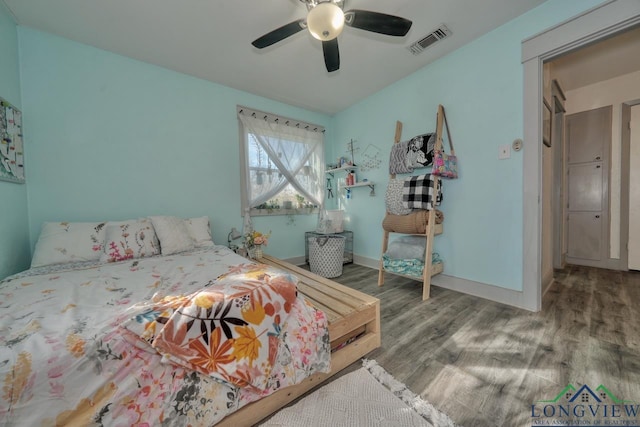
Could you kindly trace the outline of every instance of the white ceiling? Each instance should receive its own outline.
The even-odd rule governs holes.
[[[553,66],[552,71],[553,77],[559,80],[564,91],[568,91],[640,70],[640,27],[620,34],[608,39],[570,53],[552,61]]]
[[[362,9],[400,16],[413,21],[413,25],[406,37],[394,38],[347,27],[339,37],[341,69],[328,74],[324,65],[321,43],[304,31],[261,51],[250,45],[253,40],[278,27],[306,16],[306,6],[298,0],[180,0],[3,0],[13,14],[18,24],[40,30],[146,62],[300,107],[333,115],[454,50],[544,2],[544,0],[346,0],[345,10]],[[441,25],[445,24],[454,34],[415,56],[406,48]]]

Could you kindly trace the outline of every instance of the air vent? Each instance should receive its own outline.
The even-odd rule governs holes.
[[[435,30],[420,40],[414,43],[407,48],[415,55],[420,53],[430,46],[439,41],[451,35],[451,31],[443,24]]]

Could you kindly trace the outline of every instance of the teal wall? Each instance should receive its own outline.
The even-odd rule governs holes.
[[[383,161],[380,169],[362,174],[357,178],[367,178],[377,183],[377,197],[371,198],[365,188],[352,190],[353,198],[339,202],[347,210],[348,227],[354,231],[354,253],[372,259],[379,259],[382,239],[381,222],[385,214],[384,194],[388,180],[388,158],[395,131],[396,119],[404,123],[403,139],[434,130],[438,103],[445,106],[459,162],[460,179],[444,182],[444,199],[441,209],[445,214],[444,234],[434,239],[435,249],[445,261],[445,274],[514,290],[522,290],[523,246],[523,152],[512,152],[509,160],[498,160],[498,147],[523,136],[523,69],[521,63],[521,41],[601,2],[581,0],[551,0],[342,112],[335,119],[335,143],[330,152],[334,158],[344,153],[344,144],[353,137],[363,151],[370,144],[381,149]]]
[[[25,133],[29,147],[29,202],[32,245],[39,234],[42,221],[66,221],[117,220],[152,215],[209,216],[212,222],[214,241],[225,245],[231,227],[241,227],[240,206],[239,143],[236,108],[238,104],[329,127],[331,118],[114,54],[20,26],[21,73]],[[255,218],[254,227],[261,231],[274,231],[266,253],[285,258],[304,254],[304,232],[315,227],[316,215],[296,216],[296,225],[288,225],[286,216]]]
[[[0,279],[28,267],[30,260],[28,216],[27,209],[27,190],[26,185],[0,181],[0,209],[1,213],[0,228]],[[21,108],[18,40],[16,26],[4,3],[0,1],[0,96],[10,102],[16,107]],[[28,147],[25,155],[27,180],[29,176],[29,168]]]
[[[551,0],[333,117],[307,111],[22,27],[18,29],[20,44],[20,73],[27,152],[29,227],[32,246],[44,221],[115,220],[155,214],[210,215],[216,241],[224,244],[231,226],[241,227],[238,134],[235,106],[241,104],[325,126],[329,160],[344,154],[346,142],[355,139],[363,152],[370,143],[381,150],[382,168],[359,174],[359,179],[366,178],[377,182],[377,197],[370,197],[368,188],[353,189],[351,199],[340,198],[336,205],[346,209],[347,228],[354,230],[354,252],[361,257],[379,259],[388,159],[396,119],[404,122],[404,138],[435,129],[435,110],[440,102],[446,107],[460,162],[461,179],[445,183],[445,234],[436,238],[435,249],[445,260],[448,275],[517,290],[522,289],[522,153],[513,152],[510,160],[497,161],[498,146],[523,136],[521,44],[522,40],[602,2],[594,0]],[[255,228],[274,232],[268,252],[283,258],[303,255],[303,232],[315,228],[315,216],[298,216],[295,225],[287,225],[287,217],[255,218]],[[26,203],[10,227],[25,234]],[[2,193],[16,190],[20,186],[0,184]],[[10,35],[15,39],[13,23],[8,25]],[[2,242],[0,250],[16,246]]]

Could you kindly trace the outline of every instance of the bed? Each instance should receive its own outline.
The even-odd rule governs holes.
[[[118,262],[86,261],[33,268],[0,282],[0,425],[248,425],[252,425],[380,345],[379,312],[378,300],[266,255],[259,263],[250,261],[221,246],[210,246],[168,255],[125,259]]]

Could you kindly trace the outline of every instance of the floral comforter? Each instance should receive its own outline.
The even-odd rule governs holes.
[[[250,262],[221,246],[184,254],[108,264],[81,264],[72,269],[64,267],[33,269],[0,282],[0,425],[93,425],[116,426],[146,425],[183,426],[211,426],[230,413],[283,387],[298,383],[314,372],[329,372],[330,352],[326,317],[297,294],[295,277],[282,270]]]

